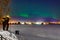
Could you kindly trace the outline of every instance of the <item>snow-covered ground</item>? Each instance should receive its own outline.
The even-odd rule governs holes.
[[[19,30],[20,34],[20,35],[17,36],[19,40],[21,39],[24,40],[60,40],[60,25],[10,25],[9,31],[10,30],[12,32],[16,32],[14,31]]]
[[[3,39],[10,40],[18,40],[18,39],[15,34],[12,33],[7,31],[0,30],[0,37],[1,37],[1,34],[3,38],[2,39],[5,40]],[[1,38],[0,38],[0,39],[1,39]]]

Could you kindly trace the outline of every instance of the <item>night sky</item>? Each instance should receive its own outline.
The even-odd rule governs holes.
[[[41,18],[47,18],[45,17],[51,18],[60,19],[60,0],[12,0],[11,7],[11,11],[10,15],[13,17],[18,17],[16,18],[20,17],[30,19],[39,18],[43,17]]]

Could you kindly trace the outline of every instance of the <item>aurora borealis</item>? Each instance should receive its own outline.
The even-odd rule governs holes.
[[[28,19],[29,18],[33,18],[31,19],[37,18],[44,17],[42,18],[49,17],[57,19],[60,19],[60,1],[58,0],[12,0],[11,7],[12,10],[10,14],[12,17],[23,17]]]

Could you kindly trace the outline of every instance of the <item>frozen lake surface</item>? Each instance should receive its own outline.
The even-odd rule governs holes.
[[[9,31],[10,30],[12,32],[16,32],[14,31],[19,30],[20,33],[21,34],[16,36],[20,39],[18,40],[60,40],[60,25],[10,25]]]

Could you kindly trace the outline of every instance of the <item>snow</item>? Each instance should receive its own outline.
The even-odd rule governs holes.
[[[18,40],[15,34],[11,33],[7,31],[0,31],[0,34],[5,38],[8,40]]]

